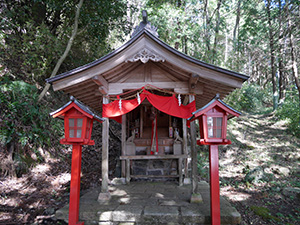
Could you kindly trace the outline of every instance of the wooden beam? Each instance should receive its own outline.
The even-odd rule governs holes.
[[[183,132],[183,144],[182,142],[183,148],[183,154],[188,155],[188,149],[187,142],[188,144],[187,137],[187,121],[186,119],[182,119],[182,124],[183,128],[182,126]],[[189,177],[188,170],[188,161],[186,158],[184,161],[184,170],[185,178],[188,178]]]
[[[78,97],[83,98],[93,96],[95,96],[95,93],[99,92],[97,90],[97,88],[89,88],[88,90],[77,92],[76,91],[70,92],[66,92],[75,97],[76,95],[76,98],[80,98]]]
[[[103,193],[107,193],[108,191],[108,176],[109,166],[108,161],[109,153],[108,155],[109,147],[109,120],[108,118],[104,118],[104,122],[102,124],[102,181],[101,192]],[[109,100],[107,98],[103,97],[103,103],[105,104],[109,103]]]
[[[122,116],[122,128],[121,133],[122,131],[121,136],[122,146],[121,155],[124,156],[126,155],[126,114],[125,114],[123,115]],[[126,176],[125,165],[125,161],[122,161],[121,165],[122,171],[122,177],[125,177]]]
[[[78,91],[82,91],[86,90],[85,91],[89,88],[92,87],[96,87],[95,83],[94,82],[90,82],[90,81],[88,82],[81,83],[77,85],[76,85],[63,89],[63,91],[68,92]]]
[[[104,95],[108,93],[108,83],[103,76],[99,75],[95,76],[94,76],[92,80],[99,86],[99,89],[100,93]]]
[[[192,89],[196,88],[195,87],[195,86],[200,78],[201,77],[197,74],[192,74],[189,81],[190,87]]]
[[[203,94],[203,85],[197,82],[200,80],[200,76],[197,74],[192,74],[189,80],[189,89],[191,93],[199,94]]]
[[[123,90],[133,89],[137,89],[142,88],[142,87],[148,85],[146,84],[150,84],[156,87],[163,89],[169,89],[184,88],[188,89],[188,82],[137,82],[133,83],[109,83],[109,93],[107,94],[115,94],[123,92]]]
[[[100,86],[98,89],[99,93],[103,95],[105,95],[109,92],[108,91],[107,87],[103,86]]]
[[[198,192],[198,188],[197,171],[197,159],[196,142],[196,136],[195,121],[191,121],[190,126],[191,143],[191,147],[192,171],[192,192],[193,194]],[[194,101],[195,99],[196,98],[192,95],[190,95],[190,102]]]

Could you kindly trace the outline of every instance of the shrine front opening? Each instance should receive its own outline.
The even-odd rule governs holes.
[[[181,104],[181,96],[170,90],[162,90],[157,88],[149,87],[145,88],[143,87],[135,93],[130,95],[130,99],[126,99],[126,93],[118,96],[116,100],[104,106],[104,115],[115,120],[122,123],[122,154],[120,158],[122,161],[122,173],[128,183],[132,178],[139,179],[158,179],[171,180],[178,179],[181,186],[184,177],[188,177],[188,171],[187,128],[186,117],[195,106],[195,102],[188,104],[185,101],[185,105]]]

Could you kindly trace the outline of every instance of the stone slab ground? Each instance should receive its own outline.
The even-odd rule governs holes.
[[[199,182],[199,192],[203,199],[203,203],[190,203],[191,195],[191,185],[179,186],[174,182],[132,182],[128,185],[110,186],[109,191],[111,195],[110,201],[104,204],[97,203],[97,200],[100,188],[90,190],[80,198],[80,221],[84,221],[86,225],[98,224],[101,225],[130,224],[194,224],[210,224],[210,206],[209,185],[205,182]],[[221,196],[221,224],[239,224],[241,221],[241,215]],[[68,205],[56,211],[56,218],[68,221]]]

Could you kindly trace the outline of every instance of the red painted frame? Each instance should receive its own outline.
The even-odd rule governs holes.
[[[84,222],[79,222],[79,211],[80,189],[81,160],[82,150],[82,145],[93,145],[95,144],[93,140],[91,140],[91,136],[93,125],[94,119],[101,122],[92,115],[83,110],[74,102],[72,103],[58,112],[53,115],[52,114],[53,118],[58,117],[64,119],[65,136],[66,137],[60,140],[60,144],[69,144],[73,145],[72,152],[71,178],[70,189],[69,215],[69,225],[84,225]],[[70,128],[69,119],[74,119],[74,130],[74,137],[70,137]],[[82,119],[81,137],[77,137],[78,123],[78,119]]]
[[[199,120],[200,136],[201,138],[197,140],[197,145],[209,145],[209,153],[210,175],[210,194],[211,216],[211,224],[216,225],[220,225],[221,221],[220,206],[220,199],[219,176],[219,168],[218,149],[218,145],[222,145],[231,144],[230,140],[226,139],[227,131],[227,121],[229,114],[233,115],[238,117],[240,114],[223,104],[217,99],[202,110],[195,113],[193,120],[197,119]],[[212,137],[211,139],[208,135],[208,124],[207,118],[210,117],[217,118],[222,116],[222,132],[220,138]]]
[[[62,144],[78,144],[89,145],[93,145],[95,144],[93,140],[91,140],[91,134],[93,126],[94,117],[83,110],[79,107],[73,102],[72,103],[62,110],[53,115],[53,118],[58,117],[64,118],[65,138],[61,139],[60,142]],[[81,136],[80,138],[74,137],[70,137],[69,134],[70,130],[69,123],[69,119],[83,119],[82,127],[81,132]]]

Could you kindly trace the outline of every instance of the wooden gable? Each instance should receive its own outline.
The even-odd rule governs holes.
[[[143,29],[126,43],[118,49],[107,55],[91,63],[59,75],[46,81],[52,83],[54,90],[61,90],[75,97],[82,102],[95,110],[101,111],[102,106],[101,95],[116,95],[121,93],[125,90],[138,89],[148,84],[165,89],[171,89],[175,92],[183,94],[186,93],[192,93],[196,94],[196,104],[198,109],[204,105],[218,93],[220,93],[221,98],[224,97],[236,88],[240,88],[243,82],[248,79],[248,76],[208,64],[188,56],[172,48],[163,42],[146,29]]]

